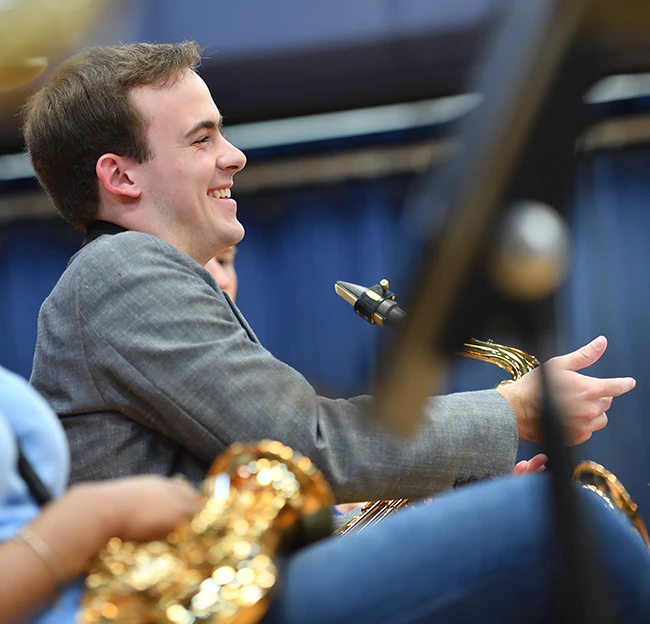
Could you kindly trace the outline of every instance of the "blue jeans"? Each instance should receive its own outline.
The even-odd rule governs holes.
[[[396,514],[375,526],[340,538],[333,537],[309,546],[289,559],[284,570],[284,581],[262,623],[266,624],[311,624],[347,622],[380,624],[451,623],[512,624],[561,623],[566,612],[561,596],[561,571],[551,515],[548,475],[497,479],[437,497],[431,504]],[[596,494],[580,489],[588,523],[602,548],[616,623],[650,623],[650,554],[621,512],[609,510]]]

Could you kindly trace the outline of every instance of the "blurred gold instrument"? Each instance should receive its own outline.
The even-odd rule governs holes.
[[[646,527],[638,512],[638,508],[624,486],[614,474],[596,462],[586,461],[581,463],[575,468],[573,476],[581,486],[601,496],[609,507],[621,511],[631,522],[633,527],[645,544],[650,550],[650,538]],[[353,306],[357,314],[372,324],[391,327],[396,329],[405,317],[405,313],[395,301],[395,295],[389,291],[389,282],[385,279],[369,289],[349,282],[336,282],[335,291]],[[503,381],[499,385],[515,381],[541,364],[535,357],[521,350],[489,341],[471,340],[463,345],[458,354],[493,364],[508,372],[511,378]],[[336,531],[339,536],[365,528],[374,524],[397,510],[402,509],[418,501],[410,499],[395,499],[397,500],[374,501],[367,503],[359,513]]]
[[[71,51],[80,44],[87,28],[97,20],[102,10],[108,5],[107,0],[6,0],[0,3],[0,92],[18,88],[32,81],[44,72],[52,59]]]
[[[583,461],[576,466],[573,476],[583,487],[594,492],[603,498],[607,505],[612,509],[617,509],[623,512],[632,523],[634,529],[650,550],[650,537],[647,529],[638,511],[638,507],[618,478],[611,472],[598,463],[591,461]]]
[[[258,621],[266,611],[271,591],[277,582],[278,572],[274,559],[276,554],[288,552],[331,533],[331,506],[334,500],[327,482],[309,459],[276,441],[263,441],[257,444],[233,445],[213,463],[201,488],[202,504],[200,511],[168,536],[166,540],[139,544],[113,538],[99,555],[86,580],[86,591],[82,600],[81,623],[168,624],[192,624],[199,621],[208,623],[251,624]]]

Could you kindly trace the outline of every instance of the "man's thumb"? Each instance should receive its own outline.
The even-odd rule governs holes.
[[[607,339],[601,335],[594,339],[593,341],[577,350],[562,357],[567,368],[574,371],[580,370],[589,366],[596,362],[602,355],[605,351],[607,346]]]

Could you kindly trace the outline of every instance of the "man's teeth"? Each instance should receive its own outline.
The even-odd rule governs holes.
[[[208,195],[215,198],[230,198],[231,196],[231,191],[228,187],[224,189],[218,189],[211,191],[208,192]]]

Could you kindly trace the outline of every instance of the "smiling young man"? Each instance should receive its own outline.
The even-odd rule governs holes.
[[[491,390],[433,398],[414,439],[396,440],[365,414],[372,404],[370,396],[338,401],[320,397],[300,374],[276,359],[261,346],[243,316],[203,265],[240,240],[244,234],[230,192],[235,174],[246,164],[245,156],[221,136],[221,116],[203,80],[195,73],[201,55],[196,43],[177,44],[140,44],[92,48],[64,62],[25,106],[24,136],[37,176],[63,217],[86,232],[86,240],[41,308],[32,382],[58,412],[70,443],[72,483],[141,473],[182,474],[198,484],[214,458],[233,442],[275,438],[308,456],[325,473],[339,502],[423,496],[451,488],[457,479],[474,480],[512,472],[519,436],[537,440],[538,378],[536,371],[498,391]],[[483,622],[553,621],[561,602],[551,525],[545,511],[547,481],[540,475],[524,479],[502,479],[441,497],[434,506],[423,507],[341,540],[328,540],[289,560],[286,585],[274,602],[271,622],[378,622],[473,621],[472,613]],[[607,343],[604,338],[548,363],[572,444],[581,442],[606,424],[611,399],[633,388],[634,379],[595,379],[576,372],[600,358]],[[650,578],[648,559],[621,518],[601,511],[602,505],[591,497],[597,527],[620,558],[607,560],[632,604],[629,622],[648,612],[642,579]]]
[[[336,400],[319,397],[301,375],[273,357],[260,344],[236,306],[223,294],[203,265],[241,239],[244,233],[230,192],[235,174],[245,166],[245,156],[221,135],[221,116],[204,81],[195,73],[201,56],[197,44],[141,44],[92,48],[66,61],[26,105],[24,133],[35,171],[62,216],[87,233],[84,246],[74,257],[40,311],[32,383],[51,403],[62,420],[72,451],[71,482],[137,473],[183,474],[200,483],[211,461],[234,441],[276,438],[309,456],[326,474],[339,502],[398,497],[419,497],[451,488],[456,481],[508,473],[513,469],[518,437],[537,439],[538,392],[535,372],[504,388],[434,398],[417,435],[407,441],[395,439],[365,415],[371,397]],[[634,379],[592,379],[576,372],[602,356],[606,344],[603,338],[574,353],[554,359],[548,370],[556,371],[571,441],[578,444],[604,425],[612,398],[634,387]]]
[[[146,139],[150,152],[149,158],[141,162],[113,153],[102,154],[97,160],[96,171],[99,182],[99,219],[119,223],[129,230],[145,231],[169,243],[201,264],[206,264],[215,254],[237,243],[243,238],[244,230],[237,218],[237,205],[231,194],[234,175],[244,167],[246,159],[243,153],[228,142],[221,133],[221,116],[204,81],[192,69],[186,68],[170,78],[164,86],[137,86],[128,93],[134,109],[139,112],[147,129]]]

